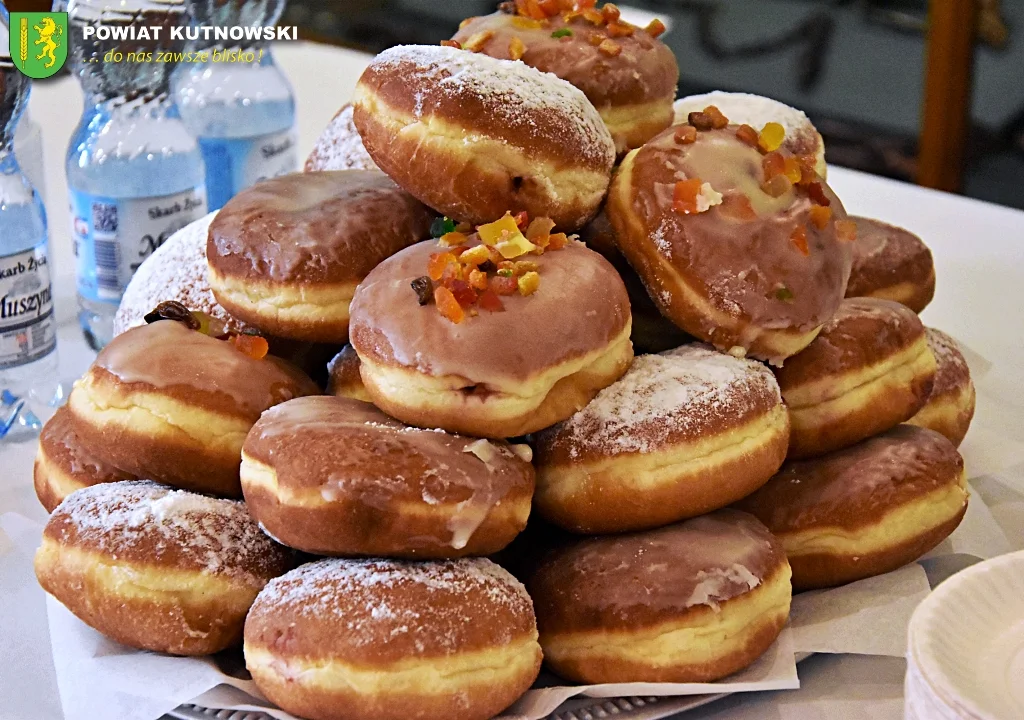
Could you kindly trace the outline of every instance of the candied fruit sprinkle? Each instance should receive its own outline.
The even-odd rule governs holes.
[[[482,264],[490,260],[490,249],[485,245],[478,245],[463,252],[459,257],[459,262],[463,264],[478,267]]]
[[[747,124],[741,124],[736,131],[737,138],[742,142],[752,147],[758,147],[758,133],[753,127]]]
[[[593,33],[589,35],[588,40],[589,43],[594,46],[599,46],[605,41],[605,37],[599,33]]]
[[[852,242],[856,240],[857,233],[856,230],[856,225],[853,221],[847,220],[837,220],[835,223],[836,231],[838,239],[842,242]]]
[[[790,239],[792,243],[802,255],[807,256],[809,255],[809,249],[807,239],[807,233],[806,226],[802,224],[796,226],[791,234]]]
[[[526,47],[523,41],[517,36],[513,36],[509,42],[508,49],[508,53],[511,60],[520,60],[525,53]]]
[[[514,277],[510,273],[506,277],[500,274],[490,279],[490,289],[496,294],[500,296],[505,295],[511,295],[517,291],[518,287],[518,279]]]
[[[474,268],[469,274],[468,280],[471,287],[477,290],[484,290],[488,288],[488,282],[487,273]]]
[[[695,142],[697,137],[697,130],[694,126],[687,124],[683,125],[679,125],[674,132],[674,139],[676,143],[683,144],[691,144]]]
[[[806,185],[806,190],[811,201],[818,205],[828,207],[831,202],[825,193],[823,188],[820,182],[812,182]]]
[[[464,266],[460,263],[456,262],[446,265],[443,271],[441,279],[444,284],[449,284],[455,280],[460,280],[464,279],[465,273]]]
[[[462,45],[458,41],[448,39],[450,40],[442,40],[440,43],[441,46],[447,47],[451,47],[457,49],[462,49]]]
[[[605,18],[603,13],[593,8],[586,8],[581,11],[581,15],[584,19],[592,24],[599,26],[605,24]]]
[[[555,224],[550,218],[544,217],[540,218],[534,218],[530,223],[526,231],[526,238],[540,247],[547,247],[548,239]]]
[[[490,289],[485,289],[480,294],[478,304],[480,308],[489,312],[503,312],[505,308],[502,301],[496,292]]]
[[[244,354],[254,359],[258,360],[263,358],[268,354],[269,348],[268,340],[258,335],[244,334],[236,334],[231,337],[230,342],[240,351]]]
[[[423,306],[429,304],[433,297],[433,284],[431,279],[425,275],[415,279],[411,282],[411,286],[417,297],[419,305]]]
[[[781,285],[776,288],[774,294],[776,299],[785,302],[789,302],[793,300],[794,296],[793,292],[785,285]]]
[[[518,290],[522,296],[528,296],[537,291],[540,283],[540,276],[538,272],[532,271],[524,274],[518,278]]]
[[[463,45],[463,49],[473,52],[477,52],[481,51],[483,47],[494,35],[494,31],[490,30],[485,30],[474,34],[467,39]]]
[[[608,24],[606,30],[607,33],[610,38],[627,37],[634,35],[635,27],[625,22],[615,21]]]
[[[430,231],[431,237],[440,238],[445,235],[458,229],[454,221],[447,217],[436,217],[431,224]]]
[[[441,253],[432,253],[428,261],[427,274],[432,281],[440,280],[444,274],[445,270],[449,265],[459,263],[454,254],[447,252]]]
[[[799,183],[802,178],[802,172],[800,164],[797,158],[791,156],[785,158],[784,163],[783,173],[794,185]]]
[[[673,196],[673,210],[680,214],[695,214],[698,212],[697,205],[697,198],[701,190],[702,182],[699,178],[690,178],[685,180],[677,181],[674,187]]]
[[[434,290],[434,299],[440,313],[445,318],[456,324],[461,323],[465,316],[465,312],[462,307],[456,299],[451,290],[441,285]]]
[[[463,233],[456,231],[452,231],[446,233],[440,237],[438,241],[440,245],[443,245],[451,248],[462,245],[468,241],[468,237]]]
[[[561,250],[568,244],[568,238],[565,233],[557,233],[551,234],[549,238],[548,248],[554,250]]]
[[[547,17],[536,0],[515,0],[515,6],[519,15],[537,20],[542,20]]]
[[[619,8],[614,4],[610,3],[606,3],[601,10],[605,22],[609,23],[614,22],[619,20],[621,14]]]
[[[646,26],[645,30],[651,37],[656,38],[660,37],[667,29],[663,21],[659,19],[655,18]]]
[[[572,30],[568,28],[561,28],[556,30],[551,33],[551,37],[557,39],[571,37],[573,34]]]
[[[736,194],[727,196],[723,199],[721,212],[728,217],[743,222],[750,221],[756,219],[757,215],[749,198],[745,195]]]
[[[783,174],[785,170],[785,158],[777,151],[766,153],[762,158],[762,167],[765,183],[776,176]]]
[[[703,111],[691,111],[687,117],[688,123],[700,131],[707,131],[713,129],[713,119]]]
[[[809,211],[809,216],[812,223],[817,229],[821,230],[825,228],[832,216],[832,211],[830,207],[819,205],[813,205]]]
[[[762,191],[771,197],[776,198],[783,196],[792,189],[793,185],[789,178],[782,174],[771,176],[761,186]]]
[[[618,56],[622,51],[622,46],[610,39],[604,39],[598,46],[598,50],[603,54],[610,57]]]
[[[717,106],[713,105],[710,105],[704,108],[703,113],[711,119],[712,127],[714,129],[722,129],[728,126],[729,122],[727,117],[721,112]]]
[[[527,30],[538,29],[544,26],[541,21],[536,19],[519,16],[512,17],[512,25],[518,29]]]
[[[477,294],[467,281],[460,280],[453,280],[449,288],[453,296],[462,308],[468,308],[477,302]]]
[[[532,261],[516,261],[513,266],[513,274],[517,276],[523,275],[529,272],[535,272],[539,269],[537,263]]]
[[[785,137],[785,129],[780,123],[774,122],[769,122],[764,125],[758,137],[758,144],[761,150],[765,152],[772,152],[781,147]]]

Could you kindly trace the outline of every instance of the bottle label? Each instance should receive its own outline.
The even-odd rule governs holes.
[[[45,244],[29,250],[0,257],[0,370],[30,363],[47,355],[54,350],[56,342],[56,324],[54,315],[52,291],[47,254]]]
[[[239,191],[263,180],[294,172],[298,169],[297,138],[294,128],[283,132],[254,137],[233,139],[201,137],[199,141],[206,169],[206,181],[210,209],[215,210],[220,208]]]
[[[145,259],[177,231],[207,213],[206,192],[202,185],[184,192],[161,197],[121,199],[97,196],[71,190],[70,197],[78,292],[84,299],[117,304],[134,273]]]

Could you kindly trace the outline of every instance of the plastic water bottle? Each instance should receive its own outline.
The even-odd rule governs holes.
[[[56,325],[48,259],[48,234],[44,207],[39,195],[21,169],[14,153],[15,129],[28,101],[31,81],[16,69],[9,55],[9,17],[5,8],[0,5],[0,439],[7,441],[34,436],[42,425],[31,407],[34,401],[48,402],[57,387],[58,359],[56,348]]]
[[[187,0],[192,19],[188,50],[207,53],[208,62],[182,64],[174,75],[174,93],[182,117],[189,128],[199,139],[206,168],[209,210],[219,209],[239,191],[261,180],[296,171],[298,167],[297,142],[295,131],[295,103],[291,87],[273,60],[268,43],[262,40],[226,41],[206,38],[198,31],[200,27],[240,27],[252,28],[274,25],[283,10],[284,0]],[[238,61],[224,60],[236,56]]]
[[[188,20],[183,0],[71,0],[68,7],[72,71],[81,84],[85,99],[84,113],[69,145],[66,162],[77,267],[79,318],[85,338],[97,350],[111,340],[113,316],[127,283],[138,266],[174,232],[207,213],[205,174],[199,147],[178,114],[170,94],[170,78],[175,66],[166,53],[183,52],[184,41],[171,38],[171,27],[183,27]],[[162,27],[158,39],[116,39],[113,30],[135,27]]]

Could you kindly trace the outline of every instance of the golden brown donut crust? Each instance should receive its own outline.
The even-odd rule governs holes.
[[[927,347],[924,327],[912,311],[899,303],[872,298],[851,298],[843,301],[833,318],[826,323],[814,341],[775,372],[791,414],[790,458],[810,457],[846,447],[889,428],[912,417],[926,401],[934,380],[935,364]]]
[[[196,491],[236,497],[242,493],[237,479],[243,436],[266,408],[296,397],[320,393],[315,384],[296,368],[271,355],[258,360],[244,354],[230,344],[189,329],[180,323],[167,320],[128,330],[104,348],[86,375],[77,382],[68,402],[82,440],[121,471]]]
[[[669,526],[639,533],[590,538],[549,552],[526,584],[535,604],[541,640],[549,665],[554,661],[547,647],[575,634],[591,638],[596,651],[605,642],[607,653],[596,653],[599,661],[592,664],[571,655],[559,656],[552,669],[579,682],[652,681],[682,682],[712,680],[748,665],[769,646],[785,623],[785,615],[761,627],[757,622],[743,628],[740,634],[754,633],[754,637],[739,638],[739,653],[727,647],[726,638],[717,638],[712,652],[722,653],[699,667],[667,664],[646,667],[625,657],[616,658],[610,643],[616,638],[642,637],[661,628],[709,623],[756,595],[761,587],[783,581],[788,595],[789,567],[781,545],[756,518],[746,513],[725,509]],[[681,657],[691,648],[678,648]]]
[[[66,496],[78,489],[99,484],[137,479],[127,473],[119,470],[95,455],[84,444],[78,434],[75,419],[67,406],[62,406],[47,422],[40,433],[38,450],[33,470],[34,486],[38,499],[49,514]]]
[[[141,480],[92,486],[76,492],[55,509],[43,532],[43,544],[36,556],[36,574],[41,585],[87,624],[120,642],[139,648],[184,655],[212,654],[241,641],[245,613],[264,583],[294,567],[294,554],[270,540],[260,530],[241,502],[209,498]]]
[[[705,345],[692,344],[657,355],[640,355],[623,378],[601,391],[593,401],[569,419],[536,435],[535,442],[538,479],[537,509],[552,522],[575,532],[607,533],[649,528],[718,509],[752,492],[773,475],[785,459],[789,427],[778,386],[770,370],[759,363],[724,355]]]
[[[877,297],[900,302],[919,314],[930,302],[935,292],[935,268],[930,250],[918,236],[902,228],[868,218],[850,216],[857,226],[857,237],[853,245],[853,260],[850,278],[846,293],[846,297]]]
[[[526,524],[534,487],[534,472],[528,447],[520,446],[526,460],[508,445],[405,426],[368,403],[341,397],[322,396],[301,398],[268,409],[250,432],[242,451],[242,485],[250,512],[271,535],[290,547],[322,555],[442,558],[492,554],[505,547]]]
[[[893,570],[919,557],[944,539],[957,526],[966,510],[967,493],[963,486],[964,461],[948,439],[930,430],[907,425],[898,426],[850,447],[814,459],[788,461],[770,482],[734,506],[758,517],[785,545],[794,574],[794,587],[802,589],[831,586]],[[841,552],[805,552],[790,544],[792,537],[821,535],[824,540],[843,533],[853,537],[871,530],[885,542],[877,546],[865,546],[852,555]],[[921,503],[928,503],[939,492],[953,492],[952,509],[933,524],[893,526],[892,512]]]
[[[500,712],[530,687],[539,670],[541,659],[532,602],[520,583],[488,559],[477,558],[454,561],[412,563],[387,560],[323,560],[305,565],[267,585],[254,604],[245,624],[245,651],[247,664],[259,688],[281,707],[314,720],[368,720],[381,717],[415,718],[419,720],[485,720]],[[481,675],[490,674],[489,682],[474,677],[475,667],[438,676],[438,668],[458,667],[465,657],[498,664],[481,669]],[[349,674],[372,673],[381,680],[373,690],[350,681]],[[416,667],[423,667],[423,680],[409,678]]]
[[[620,249],[635,269],[663,314],[689,333],[722,349],[743,348],[752,356],[779,364],[810,342],[817,330],[835,311],[843,297],[850,269],[850,247],[837,236],[836,221],[847,217],[841,203],[823,181],[821,185],[833,214],[821,230],[809,221],[810,199],[794,190],[774,199],[760,189],[762,155],[736,137],[736,125],[722,129],[698,132],[694,144],[677,144],[671,127],[625,158],[615,175],[606,208]],[[697,214],[682,215],[673,210],[673,188],[680,177],[698,177],[723,196],[723,202]],[[757,217],[739,221],[729,207],[744,196],[749,200]],[[809,253],[805,256],[789,238],[799,224],[806,228]]]
[[[443,214],[476,224],[494,221],[508,211],[551,217],[562,231],[574,231],[594,215],[606,191],[615,155],[614,144],[597,111],[580,91],[562,80],[519,63],[507,62],[452,48],[436,46],[398,46],[378,55],[360,77],[354,101],[354,122],[372,159],[403,188]]]
[[[644,107],[645,113],[623,129],[609,123],[619,153],[637,147],[672,123],[672,104],[679,75],[676,58],[666,45],[635,25],[631,35],[610,38],[621,50],[614,57],[599,49],[596,43],[609,38],[606,26],[597,26],[579,16],[566,22],[562,13],[540,21],[502,12],[466,20],[452,39],[464,44],[474,38],[473,50],[501,60],[514,59],[508,50],[514,37],[526,47],[521,59],[525,64],[555,75],[579,88],[607,120],[614,118],[613,110]],[[638,135],[633,128],[644,125]]]
[[[945,436],[954,446],[959,447],[967,433],[975,411],[976,394],[967,363],[956,341],[946,333],[932,328],[926,328],[928,346],[936,360],[937,367],[933,386],[923,407],[910,419],[908,423],[933,430]]]

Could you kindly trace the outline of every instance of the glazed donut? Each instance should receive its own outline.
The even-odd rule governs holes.
[[[320,392],[310,379],[290,365],[270,355],[258,360],[240,351],[230,343],[193,331],[180,322],[166,320],[138,327],[117,337],[99,353],[92,367],[75,384],[68,401],[77,432],[86,446],[123,472],[182,488],[217,495],[238,497],[242,494],[239,479],[240,453],[245,436],[264,410],[288,399]]]
[[[778,364],[807,346],[842,301],[850,267],[850,236],[854,230],[839,200],[809,167],[810,161],[776,149],[763,156],[760,147],[775,148],[784,140],[781,125],[769,123],[759,135],[748,126],[727,126],[725,116],[702,113],[695,120],[705,131],[688,124],[672,127],[626,157],[617,172],[605,207],[620,249],[640,277],[663,314],[686,332],[733,354],[746,354]],[[787,173],[801,177],[795,187]]]
[[[530,17],[525,15],[526,5],[519,5],[521,15],[514,10],[467,19],[452,38],[466,49],[504,60],[517,60],[567,81],[582,91],[598,111],[614,139],[617,152],[621,154],[641,145],[673,122],[672,106],[679,75],[678,65],[672,51],[657,38],[665,27],[656,21],[646,31],[622,20],[613,5],[576,12],[552,12],[550,17]],[[547,15],[541,8],[539,15]]]
[[[191,223],[175,233],[148,258],[143,262],[127,286],[113,321],[113,333],[116,337],[131,328],[146,324],[145,317],[163,301],[177,301],[190,310],[207,314],[223,323],[226,331],[243,332],[254,329],[228,313],[217,301],[210,287],[206,255],[207,231],[218,212],[213,212]]]
[[[397,46],[378,54],[360,78],[354,95],[354,122],[372,159],[401,187],[444,215],[475,224],[493,221],[508,210],[551,217],[561,231],[575,231],[595,214],[607,191],[615,156],[614,142],[596,110],[583,93],[565,81],[519,62],[504,61],[450,47],[434,46]]]
[[[967,507],[963,460],[950,442],[936,432],[908,425],[900,425],[856,445],[811,460],[789,461],[765,486],[735,506],[757,516],[781,542],[793,570],[793,587],[798,590],[829,587],[889,572],[918,558],[944,540],[958,525]]]
[[[345,345],[342,349],[328,364],[328,381],[327,390],[328,394],[367,402],[371,402],[371,398],[367,392],[360,376],[360,359],[351,345]]]
[[[469,306],[464,313],[444,284],[420,300],[410,286],[413,281],[430,283],[426,272],[437,257],[443,258],[445,248],[430,240],[405,249],[379,265],[358,288],[351,306],[351,343],[360,358],[360,376],[373,402],[385,412],[409,424],[481,437],[504,438],[528,434],[567,418],[625,372],[631,361],[629,300],[618,274],[602,257],[571,239],[563,249],[521,256],[514,262],[530,262],[538,269],[529,275],[541,284],[529,296],[518,292],[497,298],[501,312]],[[472,235],[464,245],[475,249],[482,243]],[[453,303],[456,322],[441,313]],[[435,299],[446,292],[444,307]],[[490,287],[495,287],[499,276],[490,278]]]
[[[529,445],[514,446],[409,427],[385,415],[373,405],[348,398],[321,396],[298,398],[267,410],[249,433],[242,450],[241,483],[250,512],[271,535],[289,547],[320,555],[444,558],[491,554],[505,547],[526,525],[534,489],[534,473]]]
[[[968,430],[975,411],[976,394],[967,363],[955,340],[939,330],[927,328],[926,333],[929,348],[936,360],[936,372],[932,388],[923,407],[907,422],[911,424],[933,430],[945,436],[955,447],[959,447]]]
[[[723,507],[755,491],[777,471],[786,457],[790,424],[774,376],[763,364],[722,354],[705,345],[693,343],[661,354],[638,356],[627,373],[569,419],[538,434],[535,439],[537,474],[536,508],[548,520],[573,532],[599,534],[652,528]]]
[[[896,301],[919,313],[932,301],[935,289],[935,270],[930,250],[919,237],[904,229],[875,220],[861,217],[851,217],[857,228],[857,237],[852,246],[853,260],[850,278],[846,293],[846,297],[875,297]]]
[[[270,540],[259,529],[241,502],[206,497],[144,481],[101,484],[74,492],[56,508],[43,531],[42,544],[35,556],[35,572],[40,585],[85,623],[118,642],[136,648],[180,655],[208,655],[241,643],[245,617],[258,593],[268,581],[294,567],[294,554]]]
[[[726,509],[672,525],[640,533],[585,539],[547,555],[526,585],[535,604],[545,663],[560,676],[576,683],[643,682],[709,682],[751,665],[773,643],[788,619],[791,597],[790,568],[779,542],[751,515]]]
[[[348,306],[357,284],[381,261],[403,248],[428,237],[434,214],[379,171],[345,171],[292,174],[264,181],[240,192],[224,206],[210,226],[207,250],[210,283],[217,300],[234,315],[271,335],[318,343],[344,343],[348,334]]]
[[[677,327],[662,315],[648,294],[642,282],[619,251],[615,239],[614,231],[603,210],[579,232],[580,240],[607,259],[619,274],[626,288],[630,303],[632,323],[631,338],[635,350],[650,353],[668,350],[693,341],[692,337]]]
[[[538,675],[541,657],[532,602],[520,582],[486,558],[414,563],[389,560],[327,560],[307,564],[269,583],[259,595],[245,623],[245,662],[258,688],[283,710],[311,720],[486,720],[499,713],[523,694]]]
[[[828,173],[825,159],[824,140],[804,112],[770,98],[748,93],[714,91],[709,93],[688,96],[674,101],[674,124],[686,124],[690,112],[699,112],[712,105],[716,107],[735,124],[747,124],[759,130],[768,122],[778,122],[785,130],[784,149],[797,156],[809,156],[815,158],[814,170],[824,179]]]
[[[37,497],[47,512],[51,513],[62,500],[76,490],[94,485],[136,479],[129,474],[115,468],[89,451],[78,435],[74,418],[66,406],[58,409],[42,429],[39,439],[39,445],[33,469],[34,486]]]
[[[913,311],[895,302],[870,298],[845,299],[833,318],[826,323],[817,337],[806,349],[786,362],[776,373],[791,420],[789,458],[803,458],[816,456],[851,445],[909,419],[924,405],[934,381],[936,362],[929,349],[924,327]]]
[[[350,169],[361,170],[374,170],[378,169],[366,150],[353,122],[353,109],[351,104],[345,103],[321,134],[306,161],[304,167],[304,172],[346,170]]]

